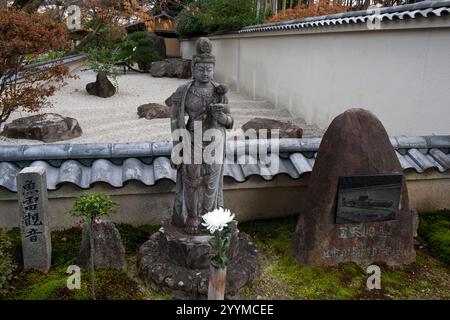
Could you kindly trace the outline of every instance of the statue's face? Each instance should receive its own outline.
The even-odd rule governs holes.
[[[213,79],[214,68],[214,64],[210,63],[196,63],[194,69],[193,76],[195,80],[201,83],[207,83]]]

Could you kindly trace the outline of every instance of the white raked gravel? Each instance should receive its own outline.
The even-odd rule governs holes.
[[[143,104],[154,102],[162,104],[179,86],[187,81],[186,79],[166,78],[154,78],[150,75],[131,72],[117,77],[119,88],[118,92],[111,98],[102,98],[90,95],[86,92],[85,87],[87,83],[95,81],[95,73],[91,71],[83,71],[79,68],[73,71],[80,79],[67,79],[67,84],[52,97],[53,107],[41,109],[41,113],[50,112],[77,119],[84,133],[80,137],[54,143],[103,143],[161,141],[170,141],[170,119],[139,119],[137,115],[137,107]],[[235,128],[239,128],[244,123],[254,117],[265,117],[280,120],[294,120],[288,110],[275,110],[271,104],[264,101],[255,101],[242,95],[230,91],[229,96],[231,111],[235,119]],[[41,141],[21,139],[12,139],[0,136],[0,144],[42,144]],[[321,134],[315,127],[302,125],[309,136],[316,136]],[[7,123],[15,119],[34,114],[23,112],[14,112]],[[234,129],[229,132],[229,136],[239,135],[239,130]]]

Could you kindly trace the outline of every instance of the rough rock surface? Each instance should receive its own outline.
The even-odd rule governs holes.
[[[165,251],[161,250],[160,243],[162,234],[159,232],[152,235],[151,239],[144,243],[139,250],[139,266],[141,275],[154,289],[168,292],[172,294],[174,298],[181,299],[206,299],[208,290],[209,267],[201,269],[191,269],[173,262],[167,255]],[[250,284],[257,276],[259,271],[258,258],[258,250],[254,244],[250,241],[250,237],[243,233],[239,233],[239,253],[230,263],[227,268],[226,284],[225,289],[225,298],[230,299],[236,297],[240,288]]]
[[[171,109],[172,105],[172,99],[173,93],[172,95],[168,97],[165,101],[166,106],[170,107]]]
[[[94,224],[93,228],[94,248],[94,263],[95,269],[103,268],[126,269],[125,249],[122,242],[119,232],[112,222],[108,221],[101,221]],[[88,225],[86,223],[83,227],[81,245],[77,261],[77,265],[82,268],[87,269],[90,267],[90,237]]]
[[[102,71],[97,74],[96,81],[94,82],[88,83],[86,86],[86,90],[89,94],[104,98],[106,98],[110,97],[114,95],[116,91],[116,89],[114,86],[107,77],[106,73]]]
[[[185,79],[190,78],[192,75],[191,64],[191,60],[185,59],[172,58],[159,61],[153,62],[150,70],[150,74],[154,77],[173,77]]]
[[[81,136],[82,132],[77,120],[72,118],[66,117],[53,113],[46,113],[41,115],[35,115],[14,120],[10,123],[5,125],[2,135],[10,138],[19,139],[26,139],[39,140],[45,142],[51,142],[67,140]]]
[[[209,268],[210,262],[209,257],[211,236],[206,230],[197,235],[192,235],[185,233],[183,229],[173,225],[169,221],[165,221],[161,230],[160,245],[161,250],[167,253],[168,258],[178,265],[193,269]],[[231,260],[238,256],[239,246],[237,223],[235,222],[232,226],[232,238],[230,246],[228,258]]]
[[[249,129],[255,129],[258,137],[260,136],[259,129],[267,129],[267,137],[270,138],[270,129],[279,129],[279,138],[302,138],[303,132],[301,128],[294,124],[290,122],[285,122],[277,120],[270,119],[264,118],[254,118],[242,125],[244,132]]]
[[[170,114],[171,112],[169,107],[162,105],[154,103],[147,103],[149,104],[145,104],[138,107],[137,112],[139,118],[145,118],[149,120],[157,118],[170,118]]]
[[[305,202],[300,204],[300,214],[292,245],[292,253],[300,265],[333,265],[347,261],[353,261],[358,264],[363,265],[379,262],[383,262],[389,265],[399,265],[415,262],[415,254],[413,240],[416,226],[414,214],[409,207],[408,194],[404,178],[403,182],[397,220],[357,223],[335,224],[337,191],[339,176],[387,174],[391,173],[402,174],[402,169],[388,136],[381,122],[371,112],[361,109],[350,109],[334,119],[323,137],[310,178]]]

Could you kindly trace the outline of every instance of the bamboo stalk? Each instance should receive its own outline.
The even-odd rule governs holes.
[[[225,289],[226,281],[226,276],[227,268],[221,268],[211,263],[210,266],[209,280],[208,293],[208,300],[224,300]]]
[[[95,263],[94,246],[93,231],[93,227],[94,219],[91,219],[90,224],[90,231],[89,229],[90,237],[90,256],[91,282],[91,287],[92,299],[96,301],[95,290]]]

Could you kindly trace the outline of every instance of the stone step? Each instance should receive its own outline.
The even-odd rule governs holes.
[[[139,130],[147,130],[151,131],[162,130],[170,130],[170,122],[168,118],[164,119],[156,119],[152,120],[140,119],[136,119],[124,121],[105,122],[99,123],[95,126],[88,126],[86,131],[95,132],[104,132],[108,130],[113,130],[112,133],[116,133],[122,130],[134,131]],[[81,127],[86,120],[80,123]]]
[[[246,115],[254,117],[274,117],[272,118],[280,117],[284,117],[292,119],[292,117],[290,113],[287,109],[265,109],[251,108],[247,108],[233,109],[233,107],[231,107],[231,112],[233,116],[244,116]]]
[[[83,119],[78,122],[85,125],[94,126],[105,124],[107,126],[116,123],[122,123],[126,121],[140,120],[136,113],[124,112],[120,114],[114,113],[114,115],[108,116],[108,113],[88,117],[87,119],[84,113],[70,112],[69,111],[62,114],[78,119]],[[256,117],[267,118],[284,121],[293,120],[288,110],[284,109],[276,110],[268,110],[248,109],[246,110],[238,109],[236,110],[231,110],[233,116],[236,122],[248,121],[251,119]],[[147,121],[151,121],[153,125],[159,123],[167,123],[170,121],[168,117],[160,119],[144,120]]]
[[[129,120],[138,119],[137,113],[131,112],[119,112],[115,111],[111,116],[107,116],[113,111],[111,109],[107,110],[96,110],[96,115],[89,115],[89,118],[86,117],[86,110],[81,111],[77,110],[58,110],[58,113],[64,116],[71,117],[79,120],[82,119],[87,120],[91,123],[96,123],[96,121],[107,122],[119,120]],[[248,116],[252,118],[256,117],[275,118],[273,119],[282,118],[288,118],[292,119],[291,115],[289,111],[285,109],[274,110],[270,109],[260,109],[256,108],[238,109],[231,106],[231,111],[232,115],[236,118],[242,116]]]
[[[267,109],[271,110],[275,109],[274,105],[267,101],[263,100],[230,100],[229,103],[231,108],[248,108]]]
[[[269,116],[257,114],[249,115],[240,115],[238,114],[233,117],[234,118],[234,122],[235,124],[240,123],[244,124],[252,119],[257,117],[261,118],[265,118],[282,121],[292,121],[292,118],[288,116]]]

